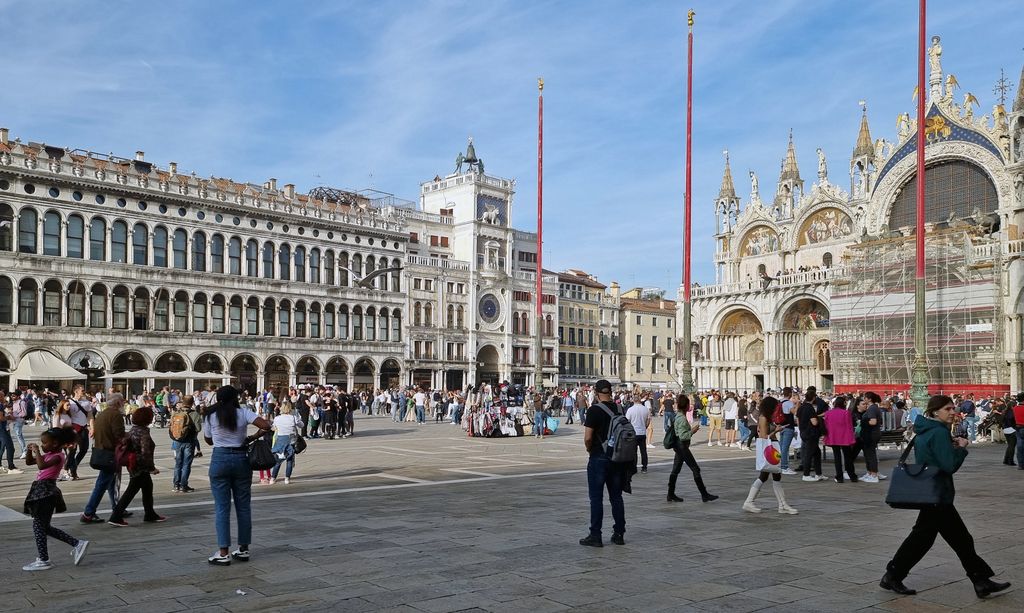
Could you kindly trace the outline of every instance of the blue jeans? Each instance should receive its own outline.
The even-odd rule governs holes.
[[[416,413],[416,419],[417,423],[425,423],[425,410],[423,405],[416,405],[415,409]]]
[[[964,421],[967,427],[967,437],[970,442],[974,443],[977,436],[977,424],[979,423],[979,419],[976,414],[965,416]]]
[[[24,420],[22,419],[18,419],[13,422],[13,434],[20,446],[22,454],[26,453],[27,448],[25,439],[23,434]]]
[[[795,429],[790,427],[791,428],[784,428],[779,434],[781,458],[781,466],[783,470],[787,470],[789,467],[789,449],[795,434]]]
[[[229,548],[231,541],[230,525],[231,505],[233,499],[235,507],[239,545],[251,545],[251,488],[252,472],[246,450],[214,447],[209,472],[211,489],[215,504],[215,523],[218,547]]]
[[[184,441],[178,441],[175,453],[175,463],[172,480],[174,487],[188,487],[188,482],[195,453],[196,439]]]
[[[674,419],[675,413],[674,411],[666,411],[663,417],[663,421],[664,429],[666,432],[674,426],[672,424]]]
[[[542,436],[544,431],[545,424],[545,420],[542,412],[536,412],[534,416],[534,435],[538,437]]]
[[[1016,446],[1017,467],[1024,470],[1024,446],[1024,426],[1017,429],[1016,435],[1017,439]]]
[[[13,460],[14,456],[14,444],[6,424],[5,422],[4,424],[0,425],[0,464],[6,456],[8,467],[12,469],[15,468]]]
[[[404,422],[408,411],[408,406],[403,404],[400,409],[398,415],[398,422]]]
[[[599,540],[601,539],[603,520],[603,490],[607,488],[613,516],[613,532],[617,534],[623,534],[625,530],[625,523],[624,504],[622,496],[622,487],[624,475],[624,470],[621,466],[613,465],[608,457],[602,454],[590,455],[587,467],[588,489],[591,515],[590,536]]]
[[[98,471],[93,491],[82,513],[88,517],[94,516],[98,510],[98,506],[105,491],[110,496],[112,510],[116,506],[118,495],[117,489],[118,475],[116,471]]]
[[[743,420],[738,420],[739,440],[740,444],[745,444],[746,439],[750,436],[750,430],[746,423],[746,419],[741,419]]]
[[[282,452],[285,457],[281,458],[279,454],[277,457],[277,461],[271,472],[271,477],[275,479],[278,477],[281,465],[286,463],[285,476],[286,478],[290,478],[294,469],[295,459],[294,447],[289,443]]]

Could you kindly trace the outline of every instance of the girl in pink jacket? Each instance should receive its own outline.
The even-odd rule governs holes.
[[[835,479],[836,483],[844,483],[843,469],[844,463],[851,482],[857,482],[858,478],[854,469],[853,459],[854,461],[853,446],[855,442],[855,436],[852,416],[846,407],[846,397],[840,395],[834,399],[833,407],[822,415],[826,429],[826,433],[823,438],[824,444],[830,447],[833,454],[836,473]]]

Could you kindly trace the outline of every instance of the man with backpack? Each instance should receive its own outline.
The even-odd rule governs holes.
[[[173,474],[173,492],[189,493],[195,491],[188,483],[192,465],[198,445],[198,435],[201,430],[201,417],[194,407],[194,401],[192,397],[184,397],[179,406],[172,414],[170,420],[169,433],[175,453],[175,464]]]
[[[604,490],[607,489],[614,521],[611,542],[624,546],[625,516],[622,494],[627,466],[635,466],[637,445],[635,430],[618,405],[612,401],[612,387],[609,381],[602,379],[595,384],[595,403],[587,410],[584,422],[584,442],[589,455],[587,470],[591,522],[589,535],[579,541],[582,546],[603,547],[602,536]]]

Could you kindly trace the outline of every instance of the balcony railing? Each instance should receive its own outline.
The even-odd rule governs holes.
[[[407,263],[413,265],[433,267],[449,270],[469,271],[469,262],[458,260],[424,257],[426,256],[410,255],[407,258]]]
[[[720,284],[693,288],[691,293],[694,298],[701,298],[775,289],[794,286],[820,284],[830,282],[844,275],[844,270],[841,266],[832,268],[785,274],[770,279],[770,283],[760,278],[741,282]]]
[[[514,272],[514,277],[519,280],[536,281],[536,273],[528,271],[518,270]],[[557,275],[543,275],[543,283],[557,283],[558,279]]]

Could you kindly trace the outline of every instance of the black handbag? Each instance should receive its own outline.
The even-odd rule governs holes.
[[[116,472],[117,468],[115,464],[115,458],[114,451],[95,447],[92,447],[89,463],[90,467],[98,471]]]
[[[293,443],[293,447],[296,455],[301,454],[307,447],[307,443],[305,439],[300,435],[296,433],[295,438]]]
[[[262,437],[253,441],[248,448],[248,459],[252,470],[270,470],[276,465],[277,461],[275,455],[271,450],[271,446]]]
[[[915,436],[906,447],[892,473],[889,490],[885,500],[886,504],[897,509],[926,509],[953,504],[955,492],[951,475],[942,472],[936,467],[925,464],[907,464],[906,462],[917,438]]]

